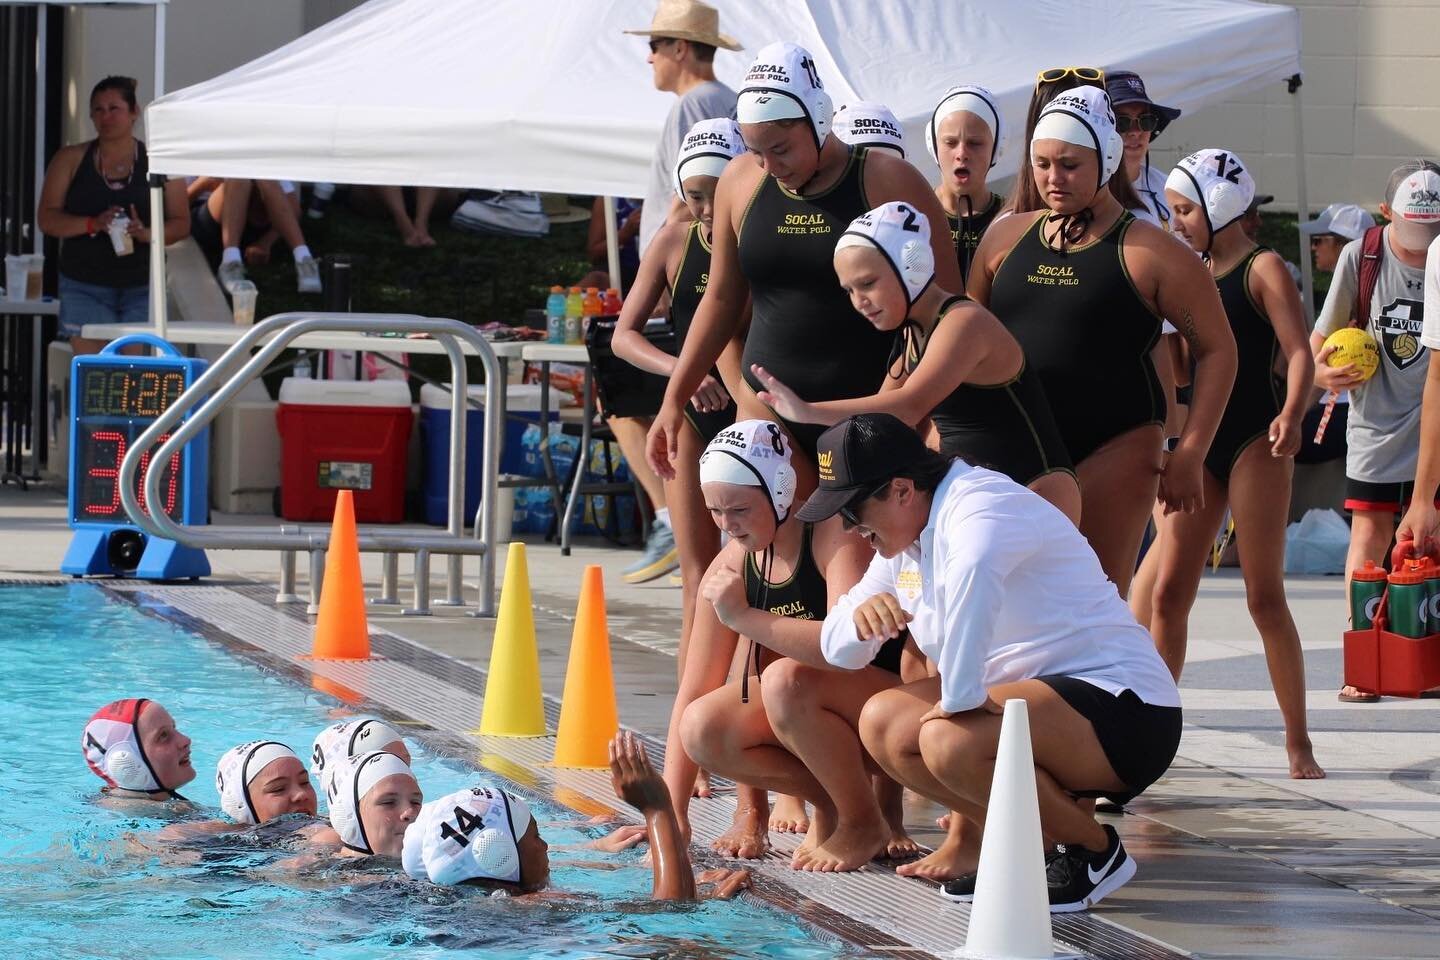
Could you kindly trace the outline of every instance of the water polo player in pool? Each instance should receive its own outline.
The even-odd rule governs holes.
[[[115,700],[98,710],[86,724],[81,741],[82,751],[91,770],[105,782],[104,795],[111,799],[160,801],[185,800],[176,791],[195,778],[196,772],[191,763],[191,741],[178,728],[170,713],[160,704],[144,698]]]
[[[474,885],[509,894],[535,894],[547,887],[550,877],[549,848],[527,803],[519,797],[492,785],[480,784],[427,803],[404,836],[402,865],[409,876],[442,885]],[[611,780],[617,797],[636,807],[645,817],[654,881],[651,895],[658,900],[697,900],[697,884],[716,883],[712,896],[729,897],[750,884],[747,871],[713,870],[696,878],[666,785],[651,764],[642,744],[628,731],[618,734],[609,745]]]

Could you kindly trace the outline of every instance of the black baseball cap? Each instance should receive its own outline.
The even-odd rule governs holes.
[[[1142,103],[1150,107],[1159,118],[1152,136],[1158,136],[1170,122],[1178,118],[1182,111],[1178,108],[1157,104],[1148,97],[1143,79],[1137,74],[1131,71],[1107,71],[1105,87],[1113,108],[1128,103]]]
[[[915,430],[894,416],[886,413],[869,413],[852,417],[827,429],[817,440],[818,487],[796,514],[802,522],[813,523],[828,519],[853,502],[871,495],[884,483],[910,466],[924,461],[931,453]]]

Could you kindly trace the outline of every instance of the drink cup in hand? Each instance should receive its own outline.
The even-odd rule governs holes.
[[[116,256],[125,256],[134,253],[134,243],[133,238],[129,232],[130,218],[122,213],[114,217],[109,224],[108,231]]]

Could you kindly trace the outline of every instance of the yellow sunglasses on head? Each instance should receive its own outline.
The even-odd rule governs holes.
[[[1056,83],[1070,76],[1087,83],[1105,83],[1105,74],[1102,69],[1084,66],[1068,66],[1047,69],[1039,71],[1036,76],[1037,85],[1041,83]]]

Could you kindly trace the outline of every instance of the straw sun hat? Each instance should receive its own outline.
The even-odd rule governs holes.
[[[625,34],[684,40],[734,51],[743,49],[737,40],[719,32],[719,13],[715,8],[697,0],[662,0],[648,29],[626,30]]]

